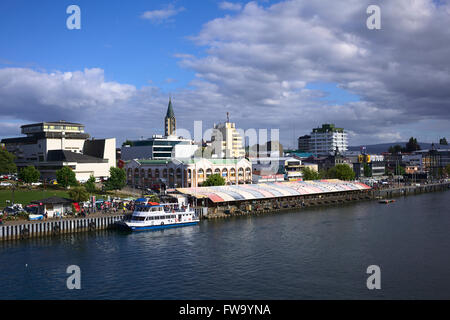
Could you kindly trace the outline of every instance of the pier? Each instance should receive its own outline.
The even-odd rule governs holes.
[[[24,239],[47,236],[54,236],[71,233],[95,231],[111,228],[115,222],[120,221],[124,215],[111,215],[109,216],[90,217],[82,218],[66,218],[59,220],[37,221],[27,221],[3,225],[0,225],[0,241]]]

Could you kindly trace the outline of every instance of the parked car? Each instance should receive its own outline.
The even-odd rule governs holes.
[[[3,181],[1,182],[0,183],[0,187],[7,187],[12,186],[12,183]]]

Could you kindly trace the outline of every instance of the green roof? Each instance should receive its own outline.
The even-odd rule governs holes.
[[[171,100],[170,98],[169,103],[167,111],[166,118],[175,118],[173,109]]]
[[[342,132],[345,130],[342,128],[336,128],[334,124],[323,124],[321,128],[314,128],[313,131],[314,133],[318,133],[335,132]]]

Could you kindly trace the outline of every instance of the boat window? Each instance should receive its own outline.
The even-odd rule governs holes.
[[[132,219],[132,221],[145,221],[145,217],[135,216],[133,216]]]

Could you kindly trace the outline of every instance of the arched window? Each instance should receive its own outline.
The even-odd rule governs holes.
[[[216,168],[214,172],[214,174],[219,174],[220,176],[220,169],[218,168]]]
[[[204,179],[204,170],[200,168],[198,171],[198,177],[202,179],[203,177]]]
[[[163,172],[163,178],[167,178],[168,177],[168,173],[167,169],[164,169]]]
[[[152,177],[152,170],[150,169],[148,169],[147,175],[150,180]]]
[[[222,171],[222,177],[228,177],[228,171],[225,167]]]
[[[206,171],[206,176],[207,178],[212,175],[212,169],[210,168],[209,167]]]
[[[230,175],[231,177],[235,177],[236,173],[235,169],[233,168],[231,168],[230,171]]]
[[[160,178],[160,173],[159,169],[155,169],[155,178]]]

